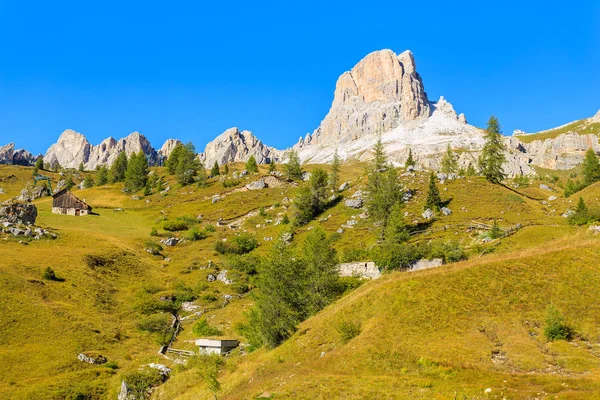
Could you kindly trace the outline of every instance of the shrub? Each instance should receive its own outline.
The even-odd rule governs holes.
[[[229,188],[237,186],[241,183],[241,180],[237,179],[228,179],[223,181],[222,182],[222,186],[225,188]]]
[[[574,333],[572,329],[566,324],[563,316],[558,309],[553,306],[550,306],[547,311],[546,323],[547,325],[544,331],[544,334],[549,341],[560,340],[566,340],[568,341],[572,339]]]
[[[43,279],[54,281],[57,281],[58,279],[54,271],[51,267],[47,267],[43,273],[42,276]]]
[[[207,236],[206,232],[202,231],[197,228],[192,228],[185,236],[187,240],[191,241],[195,241],[205,239]]]
[[[158,370],[146,367],[143,370],[130,373],[123,376],[123,380],[126,382],[129,389],[131,397],[137,399],[144,399],[148,398],[148,393],[150,389],[161,384],[164,378]]]
[[[163,228],[168,231],[180,231],[187,230],[189,227],[187,222],[182,220],[177,219],[175,220],[169,220],[164,222],[163,224]]]
[[[116,261],[113,257],[102,255],[98,255],[88,254],[84,256],[84,261],[89,268],[93,270],[100,267],[107,267],[112,265]]]
[[[284,225],[286,225],[290,223],[289,216],[288,218],[287,214],[284,214],[283,219],[282,217],[282,222],[280,222]]]
[[[215,295],[211,293],[209,293],[202,295],[200,298],[201,301],[209,303],[213,302],[218,300],[218,299]]]
[[[361,326],[360,322],[349,321],[347,320],[342,320],[335,327],[343,343],[345,344],[351,340],[359,335],[361,331]]]
[[[109,368],[113,370],[119,369],[117,362],[113,361],[111,361],[107,363],[106,362],[105,367]]]
[[[156,228],[154,227],[153,227],[150,233],[150,236],[158,236],[158,232]]]
[[[158,255],[162,252],[163,248],[159,243],[150,240],[145,242],[145,247],[148,252],[153,255]]]
[[[241,271],[249,275],[255,275],[257,272],[257,268],[260,262],[259,258],[251,254],[247,254],[243,255],[232,255],[228,258],[227,263],[228,267],[236,270]]]
[[[513,181],[517,186],[525,186],[529,185],[530,181],[529,180],[526,176],[521,175],[514,178]]]
[[[207,224],[205,227],[205,231],[208,232],[214,232],[216,231],[216,227],[215,226],[211,224]]]
[[[261,205],[259,208],[259,216],[264,217],[266,216],[266,214],[264,206]]]
[[[209,325],[206,319],[201,319],[195,323],[192,329],[194,335],[199,336],[221,336],[222,332],[218,329]]]
[[[359,248],[352,248],[348,250],[347,250],[342,253],[341,261],[344,262],[363,261],[369,258],[369,255],[367,250]]]
[[[430,259],[437,258],[442,258],[446,263],[457,262],[466,259],[466,255],[463,248],[456,241],[450,240],[446,241],[440,240],[435,240],[430,242],[425,256]]]
[[[219,240],[216,242],[215,249],[218,253],[223,254],[244,254],[249,252],[255,249],[259,245],[255,237],[249,234],[244,233],[237,236],[226,242]]]
[[[173,329],[171,324],[169,314],[160,314],[152,315],[145,317],[138,322],[136,326],[139,330],[151,333],[155,336],[156,342],[160,345],[167,345],[171,338],[173,333]]]
[[[423,257],[423,247],[421,246],[410,244],[403,244],[387,244],[382,246],[374,251],[373,260],[380,267],[387,269],[404,269],[409,268],[412,263]]]

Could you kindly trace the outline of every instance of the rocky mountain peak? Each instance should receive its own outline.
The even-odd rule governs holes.
[[[591,118],[591,122],[594,123],[600,123],[600,110]]]
[[[461,113],[458,115],[454,109],[451,103],[448,102],[444,97],[445,96],[441,96],[437,102],[432,102],[431,106],[433,110],[432,114],[441,113],[448,118],[454,119],[460,122],[465,124],[467,123],[465,115]]]
[[[233,127],[224,132],[205,146],[205,151],[198,156],[205,166],[210,167],[217,161],[219,165],[232,162],[246,162],[252,154],[259,164],[269,163],[272,159],[279,160],[281,155],[279,150],[266,146],[249,131],[240,131],[237,127]]]
[[[167,139],[158,152],[159,156],[161,157],[168,158],[173,150],[177,145],[181,144],[183,143],[179,140],[170,138],[171,139]]]

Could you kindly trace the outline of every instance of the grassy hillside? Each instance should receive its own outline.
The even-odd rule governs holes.
[[[553,139],[562,134],[571,133],[577,133],[582,135],[589,134],[600,135],[600,123],[591,123],[587,120],[579,120],[558,128],[553,129],[521,136],[518,136],[519,140],[525,143],[529,143],[536,140],[540,140]]]
[[[426,172],[401,177],[404,187],[416,194],[405,206],[407,224],[415,232],[412,243],[441,238],[457,240],[466,250],[471,260],[426,272],[389,274],[350,293],[301,325],[296,335],[274,351],[259,350],[230,357],[220,375],[224,398],[252,398],[266,392],[284,398],[447,398],[455,393],[478,397],[489,386],[495,395],[505,388],[514,397],[543,391],[577,399],[597,389],[594,322],[597,283],[594,272],[598,243],[584,228],[573,228],[559,215],[577,203],[575,198],[546,201],[553,193],[538,189],[540,182],[516,189],[491,185],[479,178],[460,179],[439,185],[442,198],[453,213],[428,222],[421,218],[428,179]],[[232,270],[228,258],[215,251],[215,242],[246,232],[254,236],[260,245],[251,254],[261,256],[271,248],[273,239],[291,227],[274,222],[286,215],[292,218],[292,202],[299,184],[284,182],[278,187],[247,192],[243,186],[267,174],[267,167],[227,186],[218,178],[210,179],[206,188],[191,186],[180,188],[162,167],[153,171],[165,177],[169,191],[136,198],[122,192],[122,183],[73,191],[94,207],[94,215],[78,217],[51,214],[51,198],[36,199],[39,214],[37,224],[59,234],[58,240],[24,240],[7,236],[0,238],[0,312],[0,362],[18,367],[0,370],[0,399],[115,398],[123,376],[152,361],[175,368],[171,378],[154,393],[155,398],[209,398],[196,369],[183,369],[158,354],[158,337],[139,328],[151,317],[141,311],[145,305],[160,303],[159,299],[185,295],[203,310],[203,316],[226,337],[245,340],[236,329],[252,302],[253,279],[243,271]],[[377,244],[379,229],[341,201],[295,232],[294,242],[300,242],[309,230],[319,226],[331,235],[351,219],[358,221],[353,228],[345,228],[333,244],[341,258],[355,258],[356,250],[368,250]],[[575,342],[546,343],[541,334],[546,308],[550,301],[562,310],[579,334]],[[16,196],[31,180],[32,168],[0,166],[0,201]],[[495,219],[501,227],[524,226],[514,235],[485,245],[470,227],[473,222],[492,223]],[[350,189],[341,194],[346,198],[366,187],[364,164],[343,165],[341,180],[350,182]],[[196,228],[208,236],[198,241],[187,240],[154,256],[146,251],[149,244],[173,236],[184,239]],[[185,320],[174,347],[192,349],[194,317]],[[360,323],[361,334],[343,345],[337,329],[341,321]],[[78,353],[97,351],[109,359],[110,365],[94,366],[77,361]],[[600,206],[597,184],[580,192],[590,207]],[[208,282],[207,276],[226,269],[235,283]],[[50,266],[62,281],[47,281],[41,275]],[[166,231],[167,224],[179,221],[187,225],[183,231]],[[502,361],[493,363],[490,352],[498,350]],[[47,172],[56,187],[61,175]],[[230,166],[230,172],[243,169],[243,164]],[[222,222],[238,224],[238,229],[231,229]],[[224,295],[233,296],[226,305]],[[304,166],[309,172],[318,166]]]

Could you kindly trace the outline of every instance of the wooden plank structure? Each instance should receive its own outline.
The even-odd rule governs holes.
[[[53,195],[52,213],[58,214],[79,216],[82,215],[86,215],[92,212],[92,207],[87,204],[83,201],[78,198],[74,195],[67,189],[64,189]]]

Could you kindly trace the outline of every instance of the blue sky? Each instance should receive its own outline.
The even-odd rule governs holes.
[[[411,49],[431,101],[443,95],[476,126],[483,126],[492,112],[498,116],[506,134],[518,129],[536,131],[593,115],[600,107],[600,1],[555,2],[551,1],[438,1],[419,2],[387,1],[304,2],[230,1],[226,2],[72,1],[49,2],[0,0],[0,145],[11,141],[35,153],[44,152],[65,128],[81,131],[95,145],[108,136],[119,138],[137,129],[159,147],[169,136],[193,142],[200,152],[206,143],[231,126],[251,130],[265,143],[282,149],[293,144],[298,137],[314,130],[330,108],[337,77],[371,51],[388,48],[398,52]]]

